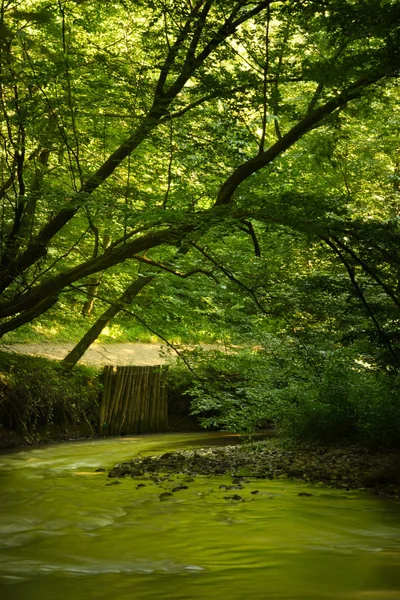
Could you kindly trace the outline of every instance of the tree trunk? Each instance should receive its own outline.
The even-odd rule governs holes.
[[[109,322],[113,318],[128,304],[132,301],[135,296],[149,283],[153,280],[154,276],[148,276],[146,277],[140,277],[131,284],[118,299],[115,303],[110,306],[97,320],[76,345],[63,360],[62,364],[66,366],[67,370],[71,370],[90,346],[98,337]]]
[[[104,272],[103,272],[98,276],[90,277],[86,286],[86,290],[89,295],[88,296],[82,307],[82,315],[85,317],[89,317],[93,310],[95,301],[95,297],[98,291],[101,281],[102,276]]]
[[[99,273],[99,274],[89,278],[86,288],[88,296],[82,307],[82,315],[86,317],[90,316],[93,310],[97,292],[100,286],[104,271]],[[102,246],[104,251],[109,246],[111,242],[111,238],[109,234],[105,233],[104,232]],[[98,243],[96,243],[93,258],[96,258],[98,255]]]

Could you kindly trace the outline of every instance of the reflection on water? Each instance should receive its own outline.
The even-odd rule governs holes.
[[[360,493],[339,491],[281,480],[249,480],[242,490],[228,492],[219,486],[231,484],[231,477],[197,477],[191,483],[182,475],[169,482],[138,481],[127,478],[119,485],[110,485],[105,472],[94,472],[99,468],[107,468],[139,452],[146,454],[222,442],[219,434],[174,434],[73,443],[0,455],[0,597],[5,600],[74,600],[209,599],[225,596],[232,600],[252,599],[291,600],[400,600],[400,505],[394,501],[375,498]],[[160,494],[177,486],[177,482],[189,486],[160,501]],[[242,501],[225,500],[226,495],[240,494]],[[313,496],[298,496],[306,491]]]

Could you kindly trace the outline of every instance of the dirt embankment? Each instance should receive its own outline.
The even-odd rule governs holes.
[[[161,344],[127,343],[121,343],[105,344],[95,343],[85,353],[80,362],[83,364],[100,367],[106,365],[118,365],[123,366],[134,365],[138,366],[164,364],[166,359],[161,350]],[[39,356],[55,360],[64,358],[70,350],[74,347],[73,343],[58,344],[44,343],[36,343],[34,344],[0,344],[0,351],[13,352],[30,355]]]
[[[95,342],[85,353],[79,362],[90,366],[101,367],[105,365],[126,366],[136,365],[137,366],[147,366],[165,364],[169,358],[176,358],[177,354],[170,348],[165,345],[150,343],[118,343],[104,344]],[[0,344],[0,351],[12,352],[34,356],[40,356],[54,360],[61,360],[72,350],[75,344],[71,343],[63,343],[53,344],[49,342],[36,343],[22,344],[18,343],[12,344]],[[205,350],[211,350],[216,349],[227,352],[227,348],[223,346],[208,344],[199,344],[199,346]]]

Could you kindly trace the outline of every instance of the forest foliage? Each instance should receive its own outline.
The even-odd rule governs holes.
[[[386,428],[397,414],[400,355],[399,309],[400,305],[399,205],[400,171],[398,80],[400,61],[400,4],[393,0],[116,0],[112,2],[73,0],[3,0],[0,17],[0,195],[2,212],[0,238],[0,336],[32,335],[42,327],[61,331],[60,336],[82,336],[81,344],[68,359],[71,366],[111,320],[116,318],[121,336],[132,340],[141,329],[170,342],[219,342],[237,350],[219,357],[187,355],[194,377],[192,391],[195,411],[212,410],[214,425],[246,429],[272,420],[290,429],[304,422],[304,433],[337,416],[337,425],[325,427],[337,436],[369,431]]]

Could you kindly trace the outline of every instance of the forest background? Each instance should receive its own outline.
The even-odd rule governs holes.
[[[223,343],[229,353],[181,350],[182,367],[174,367],[174,386],[192,397],[192,411],[201,415],[203,424],[247,432],[271,423],[292,437],[330,441],[359,438],[381,447],[400,445],[399,326],[400,286],[399,224],[400,170],[398,79],[400,60],[400,4],[393,0],[140,0],[90,1],[81,0],[2,0],[0,19],[0,196],[1,200],[0,263],[0,335],[5,343],[36,340],[71,341],[78,343],[62,367],[69,371],[100,333],[108,341],[162,340],[169,344]],[[13,366],[3,358],[3,389],[11,386]]]

